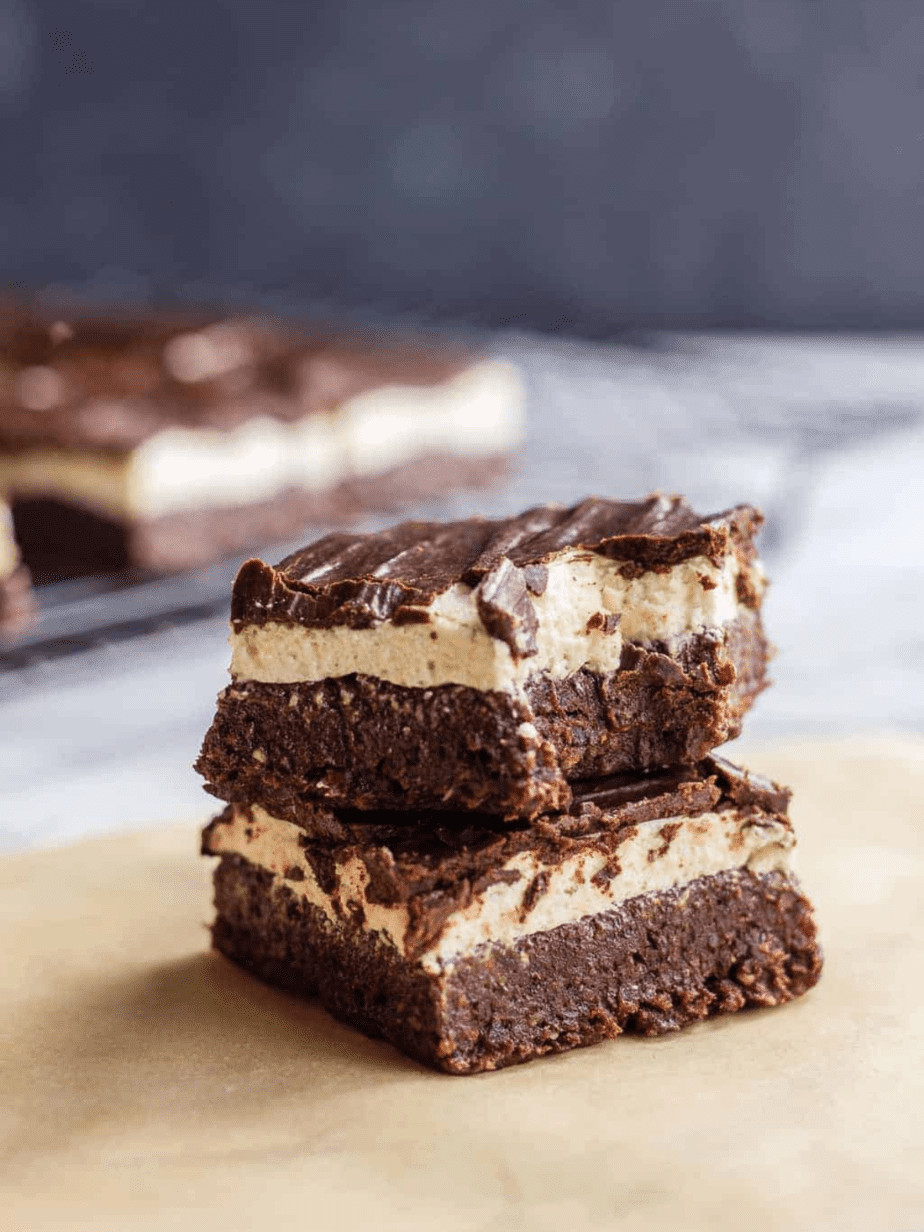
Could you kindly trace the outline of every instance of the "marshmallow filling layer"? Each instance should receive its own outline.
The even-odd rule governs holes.
[[[451,914],[424,952],[413,957],[427,972],[442,973],[488,944],[515,945],[520,939],[599,914],[639,896],[678,888],[703,877],[738,869],[756,873],[791,872],[795,837],[788,823],[772,815],[729,808],[692,817],[659,818],[627,827],[614,872],[611,853],[583,846],[577,854],[548,864],[531,851],[519,852],[498,870],[499,878]],[[335,890],[323,890],[302,845],[304,831],[294,824],[273,817],[258,806],[232,806],[227,820],[218,821],[209,829],[208,850],[212,855],[235,854],[270,873],[292,893],[317,906],[333,929],[360,928],[405,956],[409,917],[407,905],[369,901],[367,866],[355,852],[332,853]],[[545,887],[541,895],[534,892],[537,877]]]

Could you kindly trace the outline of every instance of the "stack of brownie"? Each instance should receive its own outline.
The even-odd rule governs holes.
[[[792,872],[794,834],[787,816],[789,792],[711,754],[735,734],[764,681],[768,649],[759,618],[765,579],[753,546],[761,515],[747,505],[701,517],[681,498],[655,495],[637,503],[590,499],[572,508],[540,507],[506,520],[403,524],[379,534],[331,534],[273,567],[254,559],[239,571],[232,599],[232,683],[222,694],[196,768],[227,807],[204,832],[203,852],[217,856],[215,946],[270,983],[319,996],[332,1013],[435,1067],[458,1074],[493,1069],[632,1031],[655,1035],[722,1012],[782,1003],[812,987],[822,966],[810,907]]]

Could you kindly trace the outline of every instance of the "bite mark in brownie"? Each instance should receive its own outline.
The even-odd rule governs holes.
[[[377,535],[331,535],[273,568],[255,560],[241,567],[232,598],[232,684],[221,696],[197,765],[211,792],[228,801],[260,801],[282,813],[299,801],[324,800],[352,807],[467,807],[511,817],[532,816],[567,804],[569,779],[694,760],[739,733],[742,717],[764,686],[768,649],[758,612],[764,581],[752,544],[760,516],[747,507],[703,519],[678,498],[653,497],[637,503],[590,500],[569,510],[544,506],[504,522],[408,523]]]

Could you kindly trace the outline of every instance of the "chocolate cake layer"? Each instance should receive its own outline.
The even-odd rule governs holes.
[[[315,799],[353,807],[466,807],[517,818],[565,806],[572,778],[695,760],[739,732],[741,719],[764,684],[768,650],[758,613],[764,584],[752,541],[761,517],[747,506],[704,520],[678,498],[654,497],[636,503],[590,500],[569,510],[544,506],[504,522],[411,523],[374,535],[331,535],[273,568],[255,560],[241,567],[232,598],[232,685],[222,693],[197,766],[213,793],[226,800],[260,802],[280,812]]]
[[[610,912],[467,960],[443,981],[383,950],[372,938],[332,940],[319,910],[299,900],[288,887],[238,857],[224,857],[216,873],[214,947],[269,984],[303,995],[318,996],[328,1012],[371,1036],[383,1038],[422,1063],[455,1075],[497,1069],[633,1032],[651,1037],[715,1016],[748,1008],[780,1005],[808,991],[818,980],[822,964],[811,908],[795,881],[782,874],[725,873],[702,879],[683,889],[636,899]]]
[[[786,793],[717,762],[637,783],[625,781],[588,787],[574,813],[502,830],[488,818],[461,815],[422,830],[393,815],[336,814],[327,833],[312,835],[259,809],[230,808],[204,832],[203,851],[223,857],[216,872],[215,946],[266,980],[300,992],[317,994],[332,1012],[373,1035],[380,1035],[424,1062],[457,1074],[495,1068],[631,1031],[653,1034],[749,1005],[778,1005],[814,985],[822,965],[810,908],[791,872],[792,830],[785,816]]]
[[[115,559],[143,568],[170,569],[245,550],[273,538],[291,538],[312,521],[405,504],[416,497],[491,479],[520,439],[522,413],[520,380],[511,365],[460,348],[405,339],[299,331],[263,321],[235,319],[58,320],[26,314],[0,333],[0,486],[11,494],[24,535],[27,560],[38,572],[75,573],[90,568],[111,569]],[[92,559],[93,542],[100,546],[101,563]],[[89,527],[89,543],[75,541]]]

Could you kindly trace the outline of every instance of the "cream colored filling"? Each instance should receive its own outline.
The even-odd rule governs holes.
[[[791,870],[795,839],[791,828],[768,815],[755,816],[732,809],[689,817],[664,818],[637,824],[618,850],[618,872],[596,884],[592,878],[608,862],[604,853],[585,852],[548,867],[528,851],[512,857],[501,871],[520,874],[518,881],[494,883],[450,918],[437,938],[419,960],[428,972],[444,971],[488,942],[510,946],[522,938],[596,915],[637,896],[678,888],[698,878],[734,869],[746,869],[756,873]],[[305,833],[296,825],[273,817],[257,805],[250,811],[235,808],[229,823],[216,826],[210,839],[213,853],[236,853],[280,878],[293,867],[302,870],[304,880],[285,882],[291,892],[318,907],[334,927],[350,926],[360,913],[365,931],[378,933],[381,940],[403,953],[409,920],[406,906],[374,904],[366,899],[367,873],[357,856],[336,865],[340,887],[330,896],[319,885],[298,841]],[[545,891],[529,909],[524,905],[531,881],[543,872],[549,877]],[[666,826],[679,827],[670,842],[666,842]]]
[[[359,475],[377,474],[427,454],[442,453],[460,457],[482,457],[505,453],[517,446],[524,428],[522,384],[517,368],[505,361],[493,360],[471,367],[438,387],[385,387],[366,392],[345,403],[340,412],[344,427],[350,472]]]
[[[646,642],[671,639],[724,626],[739,613],[736,586],[739,564],[731,554],[718,568],[704,557],[692,558],[663,573],[649,572],[630,580],[619,575],[620,563],[586,551],[568,549],[549,562],[546,593],[532,599],[538,621],[538,654],[516,659],[507,644],[489,635],[478,614],[475,590],[461,583],[450,587],[427,606],[428,622],[396,626],[388,622],[366,629],[339,627],[316,629],[273,622],[246,627],[231,635],[233,679],[275,683],[311,682],[352,673],[365,673],[401,686],[423,688],[452,683],[484,690],[518,691],[532,673],[543,671],[562,679],[583,667],[602,672],[618,670],[623,641]],[[598,613],[621,616],[614,634],[588,628],[589,619]]]
[[[492,360],[477,364],[435,387],[391,386],[358,395],[328,414],[309,415],[293,425],[260,413],[232,431],[172,428],[157,433],[124,458],[43,449],[0,458],[0,489],[22,495],[69,498],[118,517],[155,517],[204,506],[225,507],[271,499],[288,488],[322,490],[354,475],[374,475],[436,451],[459,457],[487,457],[506,453],[520,441],[523,425],[522,388],[517,370],[504,361]]]
[[[0,501],[0,576],[7,576],[13,573],[19,562],[19,555],[13,535],[12,522],[8,506]]]

